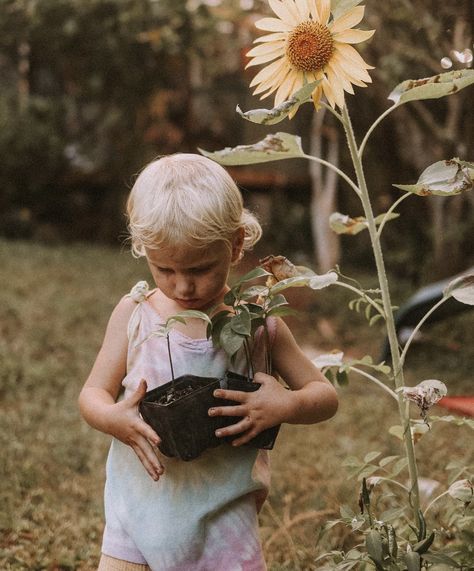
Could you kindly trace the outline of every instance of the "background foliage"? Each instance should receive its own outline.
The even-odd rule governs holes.
[[[117,243],[117,235],[124,231],[123,200],[137,170],[156,155],[177,151],[196,151],[197,146],[211,150],[239,142],[253,142],[261,137],[262,131],[237,117],[233,110],[238,103],[244,110],[256,104],[247,94],[247,85],[254,72],[244,72],[245,54],[254,38],[253,21],[269,7],[261,0],[120,0],[0,0],[0,156],[0,234],[12,237],[28,237],[45,241],[95,240]],[[473,6],[469,0],[454,3],[426,0],[389,0],[383,3],[367,0],[367,26],[378,30],[363,55],[375,66],[373,86],[349,103],[362,131],[387,105],[387,94],[401,79],[422,77],[442,71],[440,60],[451,54],[454,68],[472,64],[454,59],[452,52],[472,48]],[[426,107],[423,103],[407,108],[380,128],[368,149],[369,179],[377,181],[377,204],[382,210],[392,193],[391,182],[410,183],[423,168],[441,157],[459,155],[469,160],[474,154],[474,112],[467,92]],[[427,202],[420,200],[416,209],[406,205],[403,218],[404,247],[399,247],[398,232],[388,233],[393,271],[408,273],[416,285],[427,276],[443,277],[472,265],[473,198],[466,195],[445,203],[442,198]],[[250,173],[237,168],[235,174],[246,189],[267,198],[268,234],[285,250],[294,246],[309,259],[313,256],[308,205],[310,198],[310,180],[307,164],[288,165],[255,168]],[[305,145],[309,146],[311,115],[309,107],[288,126],[303,133]],[[363,239],[350,256],[356,264],[367,264],[367,244]],[[346,195],[340,192],[340,211],[352,211]],[[345,166],[349,158],[342,153],[341,163]]]

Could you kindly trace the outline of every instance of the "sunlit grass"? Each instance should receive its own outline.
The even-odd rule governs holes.
[[[102,530],[102,491],[109,438],[89,428],[79,417],[76,399],[99,348],[109,314],[120,297],[140,279],[149,279],[144,261],[136,261],[125,251],[89,246],[48,247],[29,243],[0,241],[0,418],[1,476],[0,505],[0,568],[7,570],[95,570],[98,560]],[[347,530],[338,528],[327,538],[318,539],[321,523],[338,515],[340,503],[348,503],[356,510],[360,485],[340,466],[348,455],[361,457],[375,449],[386,455],[400,453],[400,443],[386,431],[399,420],[389,396],[361,380],[354,380],[349,387],[340,391],[340,410],[332,421],[311,427],[284,426],[272,456],[273,480],[270,502],[261,512],[262,538],[270,570],[312,570],[315,556],[349,541]],[[354,314],[344,317],[345,301],[336,290],[318,294],[314,308],[318,313],[307,313],[302,321],[294,322],[296,336],[306,345],[310,344],[328,349],[337,346],[357,354],[379,346],[380,334],[368,331],[362,317]],[[472,336],[468,314],[452,324],[440,324],[429,331],[437,340],[433,350],[428,342],[415,348],[409,375],[413,383],[428,377],[445,381],[453,393],[467,392],[472,375],[468,363],[472,361],[472,340],[465,358],[457,346]],[[450,458],[465,458],[468,429],[436,424],[419,445],[421,475],[446,483],[445,466]],[[334,339],[323,338],[315,324],[322,314],[330,322]]]

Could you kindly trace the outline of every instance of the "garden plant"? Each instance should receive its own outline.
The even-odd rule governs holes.
[[[414,386],[406,386],[405,365],[407,354],[417,333],[434,311],[451,298],[465,304],[474,305],[474,274],[467,274],[453,280],[445,289],[442,299],[426,313],[403,346],[399,344],[394,317],[396,309],[392,302],[382,245],[383,231],[388,222],[396,224],[398,206],[405,200],[434,196],[448,197],[473,189],[474,163],[457,157],[448,157],[427,167],[414,184],[393,185],[402,193],[384,213],[374,213],[374,192],[369,190],[364,170],[364,152],[374,130],[391,113],[411,102],[451,96],[474,83],[474,69],[460,69],[421,79],[409,79],[396,86],[388,97],[393,104],[376,119],[359,141],[353,128],[345,96],[354,93],[353,86],[365,87],[371,80],[368,70],[372,69],[352,46],[369,39],[375,32],[355,29],[365,14],[360,0],[268,0],[275,15],[256,21],[256,27],[267,33],[255,40],[257,45],[249,53],[249,66],[264,65],[250,84],[262,98],[275,94],[275,105],[272,109],[236,110],[244,119],[262,125],[273,125],[293,117],[304,103],[313,102],[316,112],[323,107],[335,117],[343,128],[355,174],[348,174],[332,163],[304,152],[300,136],[282,132],[272,133],[256,143],[202,153],[224,165],[245,165],[295,158],[306,158],[336,172],[360,201],[364,216],[355,217],[335,212],[330,219],[331,228],[337,233],[353,235],[365,230],[369,233],[378,282],[377,288],[366,288],[335,270],[339,277],[334,283],[355,292],[349,308],[365,313],[370,326],[382,319],[390,345],[390,364],[376,362],[369,356],[359,359],[345,359],[341,351],[321,356],[315,361],[335,383],[343,384],[350,373],[362,377],[390,395],[399,414],[400,425],[387,428],[403,442],[400,454],[386,457],[375,451],[368,451],[363,459],[350,458],[347,462],[351,474],[360,480],[359,510],[342,505],[340,518],[326,525],[327,533],[334,525],[349,525],[354,531],[353,549],[324,553],[316,563],[318,569],[368,569],[402,571],[461,569],[474,569],[474,540],[473,489],[471,468],[454,458],[447,461],[448,478],[445,490],[424,502],[419,492],[428,475],[417,464],[415,445],[435,421],[460,424],[460,431],[471,431],[474,421],[447,416],[428,416],[430,408],[447,393],[446,385],[438,379],[423,379]],[[251,305],[238,319],[250,329]],[[444,512],[441,516],[436,512],[441,500],[451,499],[451,504],[442,503]],[[417,404],[419,414],[413,414],[409,402]]]

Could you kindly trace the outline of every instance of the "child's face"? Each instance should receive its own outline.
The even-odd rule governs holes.
[[[227,281],[231,263],[238,259],[241,247],[237,238],[231,251],[224,242],[216,242],[205,248],[195,248],[185,247],[161,248],[156,250],[146,249],[146,255],[149,266],[156,285],[166,297],[172,300],[182,309],[195,309],[203,310],[221,301],[224,294],[227,289]]]

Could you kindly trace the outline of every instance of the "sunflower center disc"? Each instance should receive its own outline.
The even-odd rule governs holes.
[[[334,51],[334,41],[328,28],[320,23],[312,21],[307,21],[297,25],[289,35],[287,42],[286,51],[287,58],[294,67],[299,70],[308,72],[312,72],[323,69],[330,59]]]

